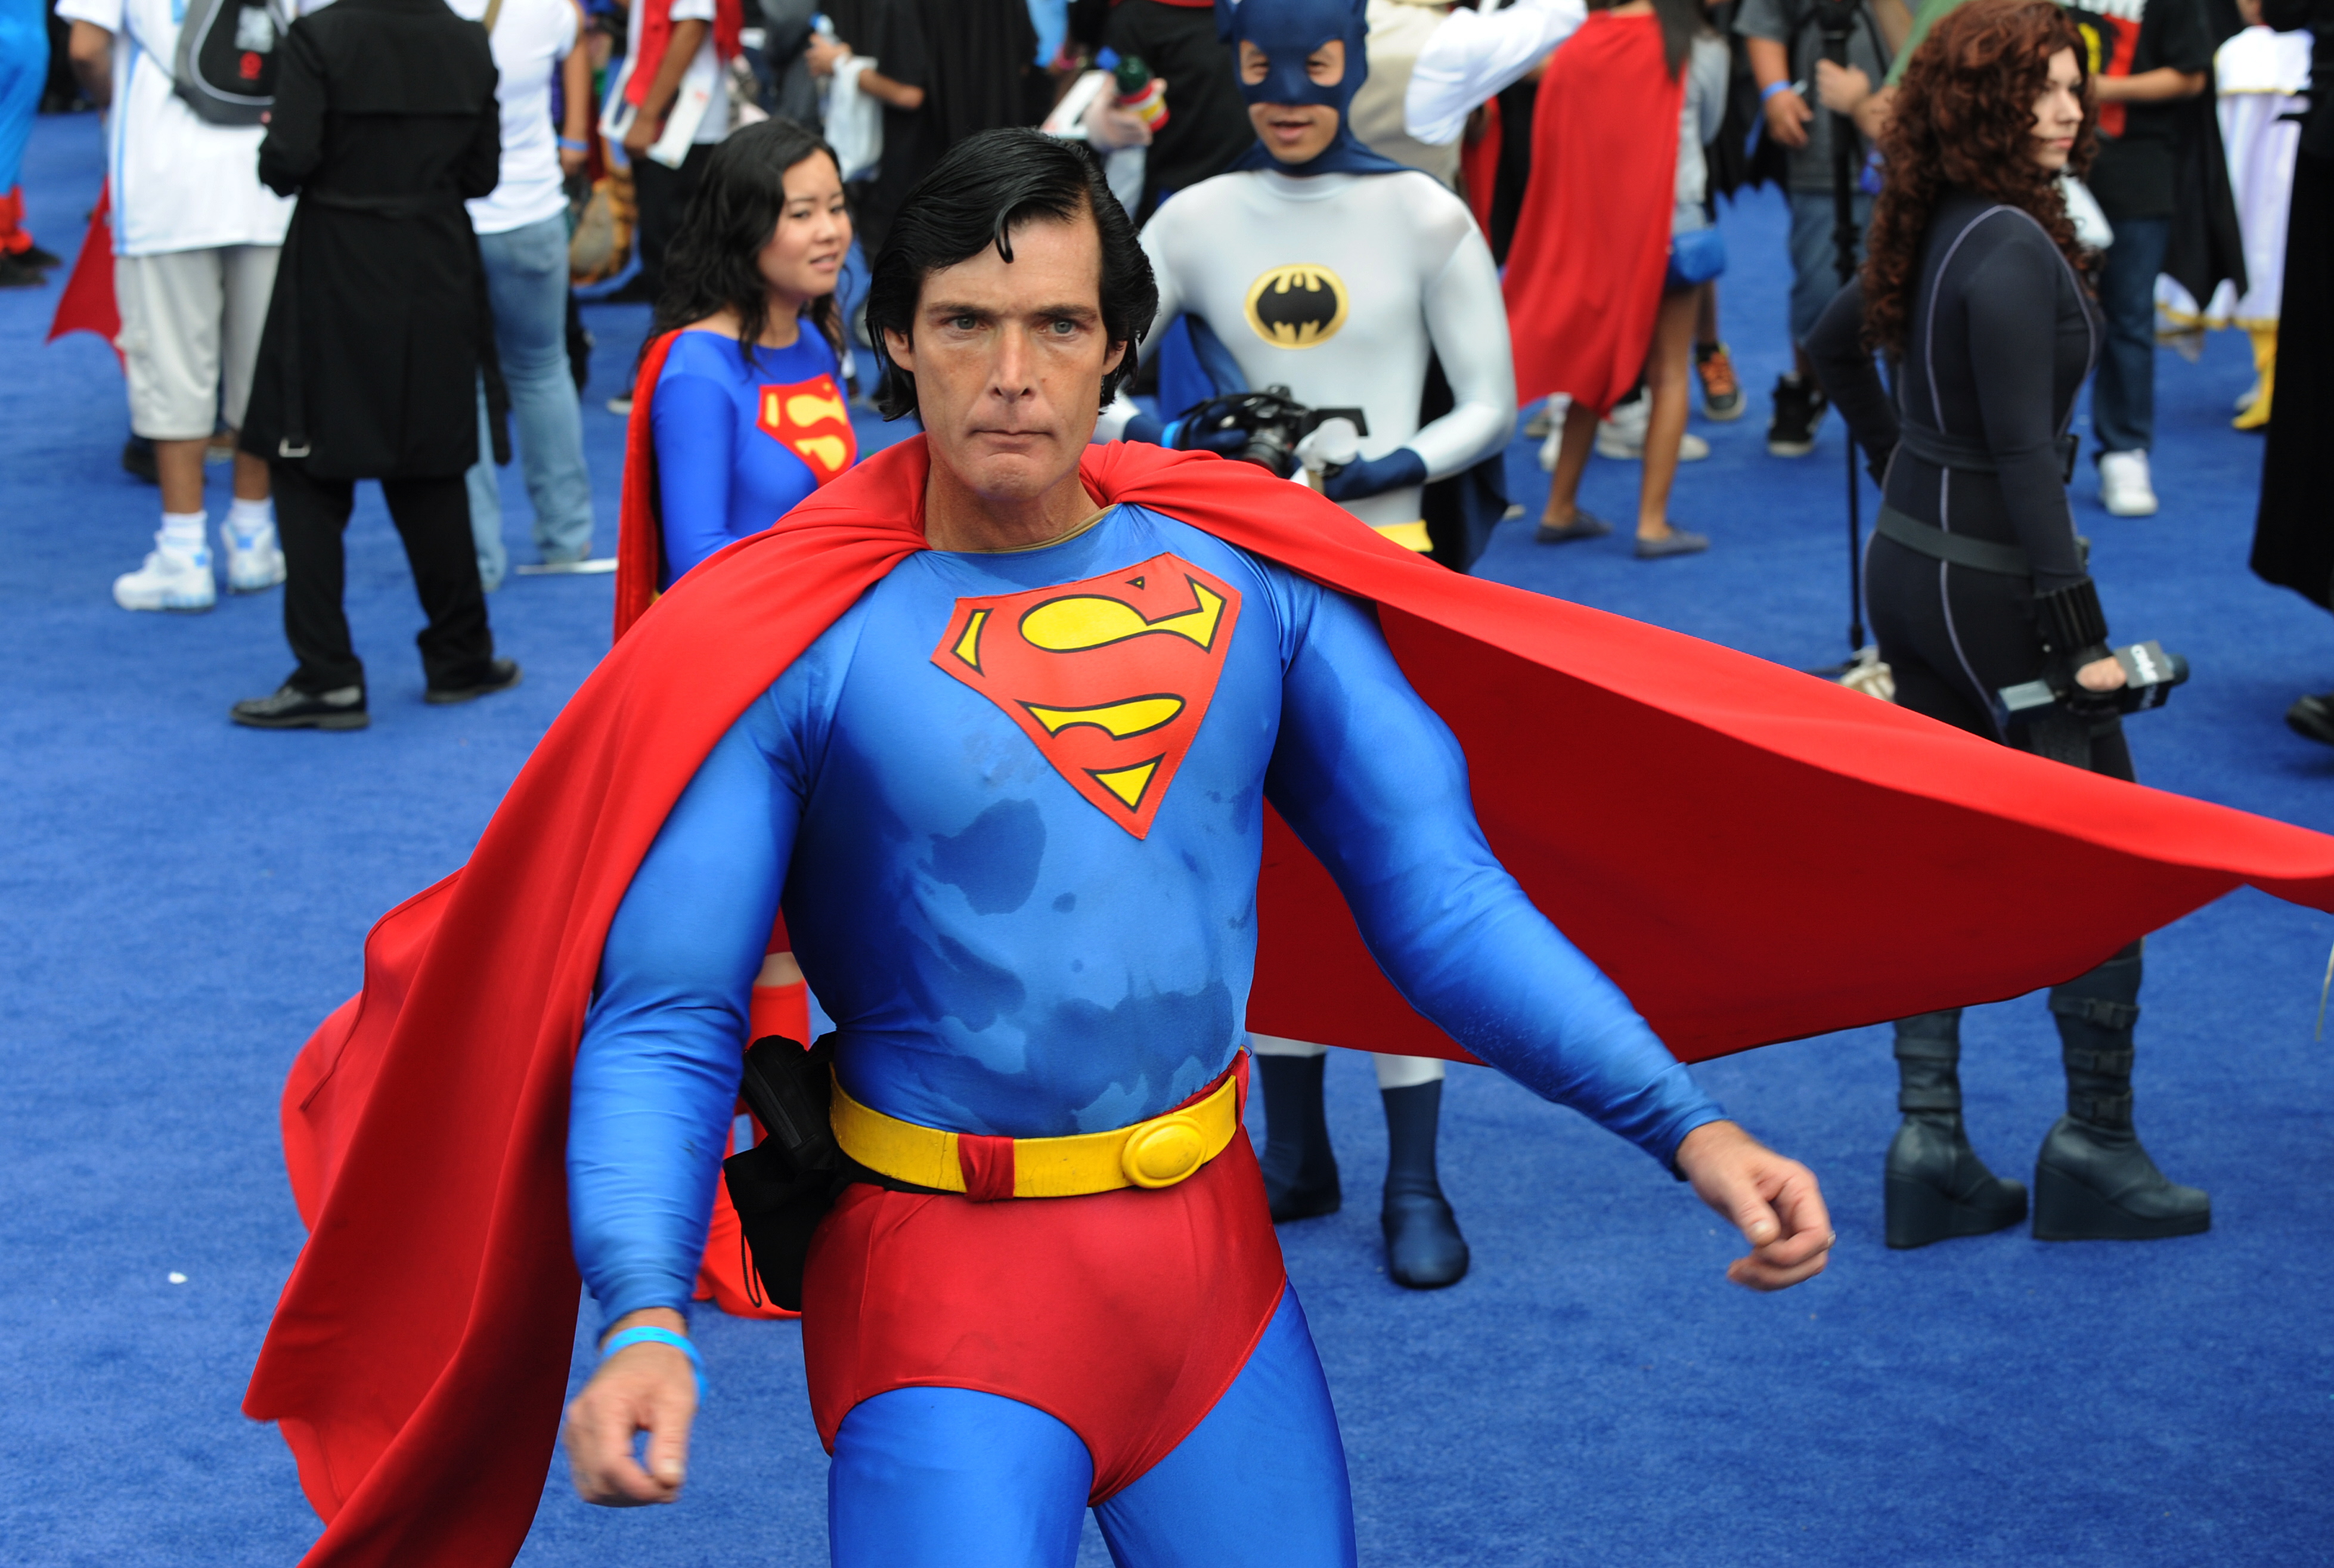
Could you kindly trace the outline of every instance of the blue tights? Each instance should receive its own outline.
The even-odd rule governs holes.
[[[1086,1446],[1067,1426],[1040,1409],[999,1396],[956,1389],[912,1387],[866,1399],[846,1417],[837,1436],[830,1477],[831,1560],[839,1568],[1066,1568],[1075,1562],[1093,1469]],[[1235,1381],[1201,1424],[1156,1466],[1096,1509],[1100,1527],[1118,1568],[1352,1568],[1356,1553],[1346,1468],[1327,1389],[1292,1288]]]

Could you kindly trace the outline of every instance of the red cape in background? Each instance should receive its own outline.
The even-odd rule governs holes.
[[[1585,24],[1555,52],[1537,95],[1529,178],[1503,274],[1519,404],[1560,392],[1603,415],[1635,385],[1650,344],[1668,258],[1683,81],[1666,70],[1660,24],[1652,15],[1624,17],[1592,11]]]
[[[46,340],[51,342],[75,331],[88,331],[99,335],[121,356],[117,341],[121,326],[115,290],[111,237],[110,226],[110,185],[102,186],[79,254],[60,297]]]
[[[1747,655],[1557,600],[1448,572],[1388,542],[1314,493],[1216,457],[1117,443],[1086,450],[1083,477],[1098,498],[1153,507],[1375,605],[1403,670],[1461,740],[1489,841],[1538,903],[1623,989],[1684,1059],[2030,991],[2083,972],[2139,935],[2242,884],[2334,909],[2334,838],[2052,764]],[[570,1073],[607,925],[665,815],[719,734],[823,630],[896,564],[921,547],[927,450],[921,436],[876,455],[674,586],[620,642],[550,728],[461,870],[390,912],[366,941],[364,990],[322,1026],[296,1062],[283,1103],[285,1139],[313,1232],[284,1292],[244,1408],[280,1425],[326,1529],[310,1564],[450,1565],[507,1563],[523,1541],[545,1482],[567,1379],[578,1295],[563,1180]],[[1288,1037],[1413,1054],[1464,1054],[1402,1001],[1368,956],[1332,882],[1276,818],[1268,818],[1250,1028]]]
[[[612,634],[619,641],[657,597],[662,557],[652,417],[653,398],[661,373],[677,333],[668,331],[646,346],[635,379],[626,435],[626,451],[620,496],[619,535]]]

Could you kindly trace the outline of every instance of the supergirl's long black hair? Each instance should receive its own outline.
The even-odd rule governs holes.
[[[807,159],[821,155],[838,165],[834,152],[817,133],[791,120],[774,118],[738,129],[715,148],[666,252],[662,285],[647,342],[728,309],[739,318],[738,344],[750,364],[767,322],[768,297],[757,261],[786,211],[785,172]],[[801,313],[840,353],[843,342],[839,309],[833,293],[812,299]]]

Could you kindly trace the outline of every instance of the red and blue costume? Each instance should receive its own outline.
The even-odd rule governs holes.
[[[565,1387],[579,1253],[607,1312],[681,1300],[734,1084],[740,1009],[780,901],[817,907],[796,940],[842,1031],[841,1087],[920,1126],[1043,1135],[1119,1125],[1189,1099],[1230,1063],[1244,1030],[1489,1060],[1663,1154],[1707,1108],[1652,1037],[1689,1058],[2047,985],[2241,882],[2334,906],[2334,839],[2049,764],[1755,659],[1423,564],[1311,494],[1241,464],[1126,445],[1089,449],[1082,475],[1112,515],[1087,535],[1025,556],[941,556],[923,541],[924,444],[914,439],[868,461],[681,582],[622,638],[547,734],[462,871],[391,912],[368,940],[366,988],[318,1030],[286,1085],[286,1155],[313,1237],[287,1284],[245,1407],[281,1424],[327,1528],[312,1564],[506,1562],[532,1518]],[[834,1443],[837,1536],[882,1555],[920,1523],[902,1499],[983,1479],[916,1473],[915,1455],[1011,1445],[1021,1514],[980,1527],[1042,1558],[1098,1495],[1129,1559],[1236,1561],[1272,1548],[1285,1508],[1315,1559],[1346,1550],[1326,1403],[1271,1250],[1252,1157],[1240,1140],[1180,1186],[1056,1201],[853,1188],[813,1243],[805,1302],[815,1416]],[[1031,666],[1143,645],[1176,648],[1172,664],[1092,660],[1093,685],[1036,689]],[[1601,786],[1593,833],[1548,793],[1587,757]],[[1926,892],[1886,924],[1835,920],[1912,880]],[[1140,1331],[1115,1345],[1061,1326],[1114,1315]],[[1384,818],[1374,774],[1398,765],[1405,821]],[[1478,944],[1519,961],[1485,974]]]

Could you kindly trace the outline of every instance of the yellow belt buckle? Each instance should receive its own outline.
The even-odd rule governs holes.
[[[1208,1158],[1207,1137],[1197,1119],[1184,1112],[1172,1112],[1153,1118],[1130,1128],[1120,1153],[1121,1168],[1128,1180],[1137,1186],[1154,1189],[1174,1186],[1192,1176]]]

